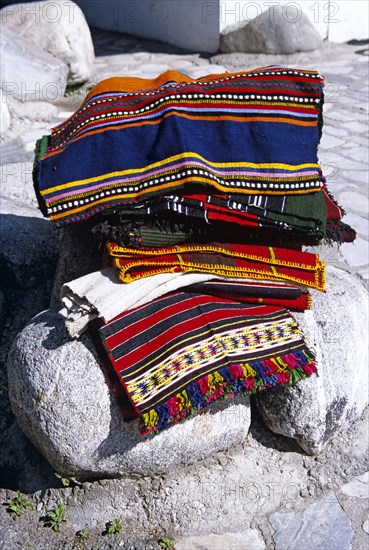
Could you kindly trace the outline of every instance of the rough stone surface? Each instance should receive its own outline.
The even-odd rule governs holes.
[[[0,55],[1,61],[0,84],[7,95],[11,95],[22,101],[43,101],[54,102],[63,97],[66,88],[68,69],[66,64],[40,48],[21,37],[14,31],[5,27],[4,25],[0,25]]]
[[[39,282],[47,279],[54,273],[59,251],[59,239],[57,235],[52,229],[50,222],[43,218],[37,207],[32,185],[31,163],[5,165],[1,166],[0,200],[0,285],[5,286],[31,288]]]
[[[73,224],[62,228],[60,231],[61,242],[60,243],[60,254],[56,270],[51,300],[51,306],[60,302],[60,290],[63,284],[85,275],[101,269],[103,249],[99,247],[99,242],[92,232],[96,222],[93,218],[82,223]]]
[[[315,501],[320,501],[335,488],[345,476],[349,479],[367,469],[368,455],[367,416],[368,411],[339,442],[333,441],[318,459],[303,455],[293,441],[268,432],[255,413],[249,435],[243,444],[188,467],[175,468],[166,474],[144,478],[105,480],[95,483],[84,483],[82,487],[37,492],[33,498],[40,515],[64,501],[69,518],[68,527],[76,530],[84,527],[95,529],[114,517],[121,517],[127,532],[138,532],[158,535],[164,532],[172,538],[200,535],[244,532],[250,528],[262,531],[267,548],[274,548],[270,526],[266,517],[276,511],[302,513],[303,509]],[[366,518],[366,514],[358,519],[359,530]],[[359,538],[357,548],[363,547]]]
[[[322,46],[322,39],[306,15],[294,6],[283,6],[275,5],[250,21],[237,23],[228,27],[221,33],[220,42],[220,51],[225,52],[248,52],[272,54],[291,54],[297,52],[314,50]]]
[[[68,84],[79,84],[85,82],[91,77],[94,61],[94,49],[89,28],[82,11],[77,4],[68,0],[54,0],[50,2],[35,2],[2,8],[0,13],[6,27],[16,31],[18,35],[59,59],[68,66]]]
[[[5,198],[20,202],[30,207],[33,207],[37,216],[42,217],[38,207],[37,199],[34,191],[32,179],[32,162],[26,162],[22,163],[14,163],[2,164],[0,167],[0,195]]]
[[[17,119],[22,124],[23,128],[21,136],[23,137],[24,129],[25,124],[30,123],[32,128],[41,121],[46,121],[49,123],[44,125],[45,129],[44,134],[50,133],[50,121],[57,115],[57,107],[48,101],[42,101],[22,102],[13,95],[7,96],[7,101],[12,120]],[[18,158],[15,162],[22,162],[18,159],[22,155],[20,150]],[[32,151],[32,161],[34,156]]]
[[[6,101],[6,97],[1,88],[0,89],[0,104],[1,102],[0,109],[0,133],[3,134],[9,129],[11,122],[10,114],[8,106]]]
[[[308,343],[316,348],[319,376],[314,376],[301,382],[295,386],[278,388],[274,391],[258,396],[258,405],[264,419],[269,428],[278,433],[294,438],[305,451],[312,454],[319,453],[327,442],[338,432],[350,427],[353,421],[359,417],[368,403],[368,324],[368,293],[358,278],[342,270],[331,267],[327,268],[327,294],[315,293],[313,299],[313,311],[295,315],[306,336]]]
[[[8,364],[9,396],[14,413],[21,428],[58,472],[82,478],[112,476],[131,474],[147,475],[166,472],[176,467],[192,463],[240,443],[246,436],[250,423],[249,399],[242,399],[222,403],[207,412],[168,429],[156,436],[141,438],[138,429],[138,419],[128,423],[123,422],[114,398],[107,386],[92,343],[87,335],[80,340],[71,341],[55,308],[37,315],[16,339],[9,353]],[[229,422],[237,416],[238,422]]]
[[[80,539],[75,533],[84,527],[80,524],[74,530],[70,529],[68,521],[61,525],[60,532],[56,532],[45,526],[45,517],[41,519],[39,513],[35,506],[24,513],[15,521],[8,515],[6,506],[0,506],[0,546],[2,550],[121,550],[163,550],[158,543],[158,537],[146,536],[139,533],[127,534],[123,525],[123,533],[110,536],[106,536],[106,525],[102,524],[97,532],[91,532],[89,524],[85,527],[91,536],[86,540]],[[3,504],[6,499],[16,497],[16,492],[0,490],[0,500]],[[26,500],[30,501],[29,495],[25,495]],[[6,528],[10,521],[11,528]]]
[[[344,550],[351,550],[351,539],[353,535],[350,519],[343,511],[334,493],[330,493],[322,500],[316,502],[307,507],[301,515],[294,512],[288,513],[275,513],[270,516],[270,521],[274,529],[273,537],[276,550],[294,550],[320,548],[328,548]]]
[[[175,545],[175,550],[247,550],[263,550],[266,548],[263,540],[259,532],[255,529],[250,529],[246,531],[238,533],[225,533],[221,535],[207,534],[183,538],[177,541]]]
[[[52,279],[40,281],[32,289],[4,287],[2,289],[7,305],[6,311],[7,315],[3,331],[3,336],[0,342],[0,473],[0,487],[12,488],[16,487],[26,492],[32,492],[42,488],[58,486],[51,467],[20,429],[14,418],[9,402],[6,363],[7,356],[12,343],[17,335],[36,314],[49,307],[52,284]]]
[[[341,491],[345,494],[351,497],[363,498],[364,499],[369,499],[369,471],[367,471],[350,482],[345,484],[341,487]]]

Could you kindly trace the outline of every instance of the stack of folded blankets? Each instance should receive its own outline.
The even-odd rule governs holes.
[[[212,75],[196,80],[170,70],[152,81],[135,78],[112,78],[97,84],[76,113],[37,143],[34,170],[35,189],[43,212],[56,228],[95,217],[94,233],[98,235],[104,248],[101,270],[65,284],[62,290],[63,314],[70,334],[77,337],[86,329],[99,334],[95,340],[105,374],[127,420],[139,415],[142,434],[157,432],[209,406],[214,401],[294,383],[316,372],[315,358],[290,310],[302,311],[311,307],[310,289],[325,290],[325,266],[318,256],[302,249],[326,241],[353,241],[356,233],[341,221],[343,212],[328,191],[316,154],[322,130],[323,80],[317,72],[279,67],[269,67],[241,73]]]

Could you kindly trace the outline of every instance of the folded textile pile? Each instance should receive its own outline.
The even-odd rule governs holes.
[[[296,382],[316,371],[313,352],[308,349],[300,330],[288,309],[303,311],[311,306],[309,287],[324,291],[325,279],[324,265],[317,255],[302,251],[303,247],[325,240],[341,242],[354,240],[355,232],[341,221],[343,212],[328,191],[316,153],[322,129],[323,79],[317,72],[269,66],[244,73],[213,75],[196,80],[170,70],[152,81],[134,78],[111,78],[97,85],[74,115],[37,143],[33,178],[40,207],[56,228],[95,216],[95,231],[106,249],[104,270],[69,283],[62,288],[63,313],[70,334],[78,337],[92,319],[98,319],[100,337],[105,350],[100,349],[103,367],[117,397],[124,395],[132,406],[127,418],[139,414],[143,433],[154,433],[179,421],[217,400]]]

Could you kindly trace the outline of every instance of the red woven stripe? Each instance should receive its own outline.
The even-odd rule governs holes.
[[[204,317],[208,323],[213,323],[224,320],[226,325],[228,320],[232,321],[229,327],[237,325],[237,321],[245,318],[245,311],[238,308],[233,309],[231,306],[227,310],[221,309],[207,313],[202,316],[200,310],[197,316],[191,317],[191,310],[195,311],[197,308],[190,308],[186,311],[182,311],[184,319],[168,330],[147,342],[144,341],[141,346],[137,347],[131,353],[127,353],[119,360],[115,360],[122,370],[126,364],[133,366],[144,358],[154,353],[160,354],[162,348],[169,345],[181,334],[189,334],[201,328],[204,324]],[[263,314],[277,312],[281,309],[280,307],[264,306]],[[256,314],[260,309],[261,305],[255,305],[246,311],[251,315]],[[146,324],[145,331],[153,326],[151,316]],[[111,346],[111,342],[109,338],[109,347]],[[210,331],[208,336],[212,336]]]

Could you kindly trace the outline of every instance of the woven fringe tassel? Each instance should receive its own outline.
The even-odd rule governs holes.
[[[196,381],[189,384],[183,391],[172,397],[165,403],[158,406],[142,414],[140,433],[144,435],[158,432],[208,407],[213,401],[227,399],[240,395],[247,396],[268,388],[295,383],[310,376],[317,371],[314,354],[305,347],[298,350],[279,356],[257,361],[251,361],[247,363],[230,365],[203,377]]]

